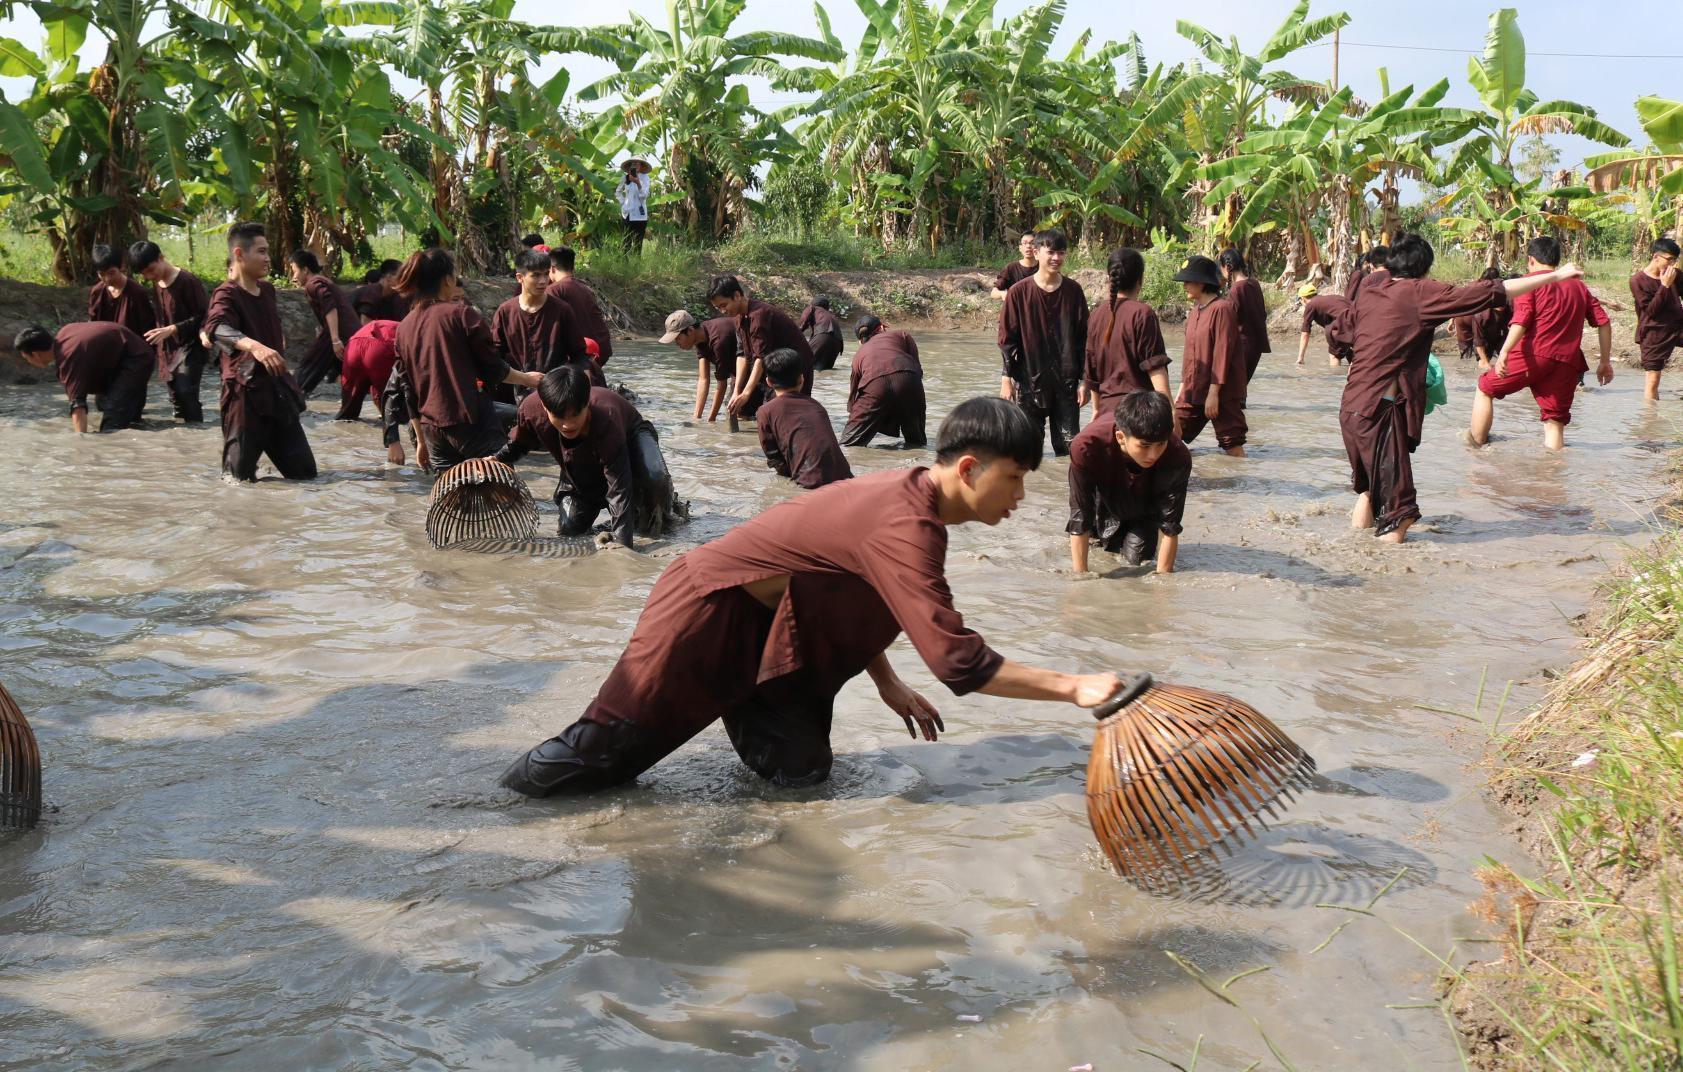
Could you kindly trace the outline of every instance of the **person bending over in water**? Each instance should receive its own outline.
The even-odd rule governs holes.
[[[1583,274],[1576,264],[1512,280],[1480,280],[1457,287],[1426,278],[1435,259],[1431,246],[1417,235],[1405,235],[1390,249],[1385,272],[1371,273],[1359,288],[1354,303],[1354,356],[1342,396],[1339,418],[1357,499],[1350,518],[1353,529],[1373,528],[1382,541],[1401,544],[1409,527],[1420,517],[1409,456],[1419,443],[1425,411],[1425,379],[1433,332],[1448,319],[1507,304],[1509,300],[1555,282],[1577,278]]]
[[[851,363],[848,420],[840,441],[847,446],[867,446],[877,434],[898,436],[906,447],[926,447],[926,403],[919,350],[916,341],[907,331],[889,331],[877,317],[869,314],[861,319],[854,330],[861,344]]]
[[[816,400],[798,394],[802,379],[800,355],[789,349],[778,349],[767,355],[765,361],[765,378],[775,391],[775,397],[759,409],[757,433],[769,466],[801,487],[811,489],[852,477],[853,473],[837,439],[826,410]]]
[[[829,739],[834,701],[843,686],[862,671],[869,675],[880,697],[912,733],[933,741],[945,727],[936,708],[899,678],[885,651],[902,629],[935,677],[958,696],[974,692],[1017,699],[1054,700],[1089,707],[1105,702],[1121,685],[1115,673],[1076,675],[1014,663],[992,650],[955,610],[945,574],[947,527],[974,521],[993,526],[1007,517],[1023,497],[1025,475],[1042,460],[1041,433],[1019,407],[1001,398],[974,398],[957,406],[939,428],[935,466],[881,472],[843,481],[780,504],[676,560],[657,581],[625,651],[577,722],[523,755],[503,774],[502,785],[530,796],[584,793],[629,783],[716,720],[721,720],[739,758],[760,776],[780,786],[807,786],[828,778],[833,758]]]
[[[560,513],[558,535],[565,537],[587,535],[604,507],[609,511],[608,532],[614,542],[626,548],[633,547],[634,530],[650,535],[661,535],[673,502],[671,481],[652,426],[627,399],[614,390],[592,386],[588,373],[575,365],[563,365],[545,374],[535,391],[520,404],[507,441],[493,457],[510,466],[534,449],[545,449],[554,457],[561,471],[554,498]]]
[[[1351,326],[1349,320],[1351,306],[1348,300],[1336,294],[1319,294],[1315,283],[1305,283],[1298,291],[1303,304],[1303,311],[1296,365],[1303,365],[1311,337],[1311,328],[1317,324],[1325,327],[1330,367],[1338,367],[1341,361],[1348,361],[1351,356],[1349,336]]]
[[[670,314],[665,320],[665,331],[659,340],[664,344],[673,344],[684,350],[694,350],[698,360],[698,373],[694,419],[701,420],[706,410],[710,382],[714,385],[712,410],[706,413],[706,421],[715,422],[730,393],[730,385],[736,373],[738,349],[737,320],[733,317],[719,316],[700,323],[686,310],[679,309]]]
[[[1105,551],[1121,554],[1130,567],[1154,557],[1158,574],[1174,572],[1191,464],[1190,452],[1173,434],[1174,411],[1164,395],[1148,388],[1122,398],[1113,411],[1092,421],[1072,443],[1068,478],[1070,511],[1068,526],[1073,571],[1086,573],[1090,540],[1097,538]]]
[[[817,296],[803,311],[796,324],[806,336],[813,351],[816,371],[825,371],[833,369],[839,356],[843,352],[845,342],[841,324],[830,309],[830,300],[824,296]]]
[[[95,395],[102,416],[99,432],[113,431],[140,425],[148,383],[156,361],[153,349],[137,334],[118,323],[97,321],[63,325],[56,336],[35,324],[18,333],[13,344],[21,357],[32,366],[43,369],[57,362],[56,372],[71,405],[70,416],[73,432],[88,432],[88,395]]]

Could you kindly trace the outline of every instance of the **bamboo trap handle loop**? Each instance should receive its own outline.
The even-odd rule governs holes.
[[[1116,695],[1092,710],[1095,719],[1102,720],[1122,709],[1145,693],[1155,683],[1151,673],[1142,672],[1129,677]]]

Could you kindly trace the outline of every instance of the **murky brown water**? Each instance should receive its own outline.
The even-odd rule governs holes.
[[[1483,736],[1416,703],[1467,708],[1488,666],[1487,715],[1505,685],[1568,659],[1576,615],[1610,562],[1643,538],[1673,425],[1642,414],[1633,374],[1583,398],[1567,455],[1537,457],[1529,401],[1502,404],[1495,447],[1476,455],[1457,443],[1471,379],[1451,362],[1452,410],[1431,416],[1417,469],[1426,521],[1402,550],[1350,533],[1336,407],[1341,374],[1270,356],[1252,391],[1253,458],[1230,460],[1201,445],[1177,576],[1068,577],[1063,463],[1046,463],[1021,513],[997,529],[956,529],[948,568],[961,610],[1004,653],[1073,670],[1141,668],[1245,696],[1313,751],[1331,782],[1231,865],[1235,895],[1196,904],[1143,896],[1108,874],[1090,840],[1080,791],[1090,730],[1078,709],[945,694],[902,642],[892,652],[901,672],[938,702],[951,732],[940,744],[910,743],[862,677],[838,701],[836,778],[816,790],[775,791],[743,772],[720,731],[710,731],[631,789],[581,801],[522,803],[493,784],[513,754],[571,721],[613,662],[657,573],[682,542],[642,555],[511,557],[434,552],[423,539],[424,479],[384,468],[374,428],[334,424],[322,399],[308,420],[325,477],[313,485],[223,486],[216,430],[172,427],[75,440],[49,387],[0,391],[0,676],[32,718],[43,745],[51,814],[37,831],[0,840],[0,1067],[743,1069],[1131,1069],[1155,1065],[1139,1047],[1185,1062],[1202,1033],[1205,1067],[1240,1068],[1269,1054],[1250,1016],[1300,1069],[1458,1069],[1450,1033],[1436,1011],[1387,1009],[1431,997],[1430,964],[1382,923],[1314,906],[1363,903],[1405,866],[1382,914],[1437,950],[1479,930],[1463,909],[1479,893],[1468,872],[1487,853],[1512,854],[1468,767]],[[612,366],[641,393],[696,518],[685,539],[707,538],[791,494],[764,469],[752,434],[686,423],[694,363],[674,350],[627,344]],[[996,387],[997,353],[984,337],[923,335],[934,419],[961,398]],[[1164,955],[1188,957],[1218,979],[1267,965],[1232,989],[1244,1010],[1224,1007]],[[907,465],[923,455],[868,448],[849,452],[858,470]],[[840,417],[846,367],[821,381],[817,396]],[[530,465],[534,493],[546,501],[552,477]]]

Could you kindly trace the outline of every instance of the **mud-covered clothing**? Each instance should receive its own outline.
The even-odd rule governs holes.
[[[1218,445],[1226,451],[1244,445],[1249,433],[1244,411],[1248,382],[1244,345],[1238,322],[1237,308],[1230,298],[1218,298],[1190,309],[1187,316],[1181,387],[1174,404],[1183,443],[1192,444],[1209,421],[1204,408],[1210,391],[1216,392],[1219,413],[1213,422]]]
[[[265,453],[287,479],[313,479],[317,474],[316,464],[299,416],[306,406],[305,397],[289,370],[275,376],[249,354],[234,347],[239,340],[247,338],[284,354],[285,340],[274,287],[266,281],[258,281],[256,294],[249,292],[237,281],[226,281],[213,290],[204,328],[221,360],[221,421],[224,435],[223,470],[241,481],[255,481],[257,463]]]
[[[547,294],[565,301],[570,306],[577,329],[584,337],[595,341],[597,346],[596,363],[604,366],[613,354],[611,330],[594,290],[575,276],[550,284],[546,289]]]
[[[98,431],[103,432],[129,428],[140,420],[145,404],[147,386],[156,364],[153,348],[134,332],[116,322],[95,321],[65,324],[54,337],[53,351],[57,374],[73,412],[88,409],[88,396],[93,395],[102,416]]]
[[[1014,383],[1016,400],[1037,427],[1044,430],[1050,421],[1053,451],[1058,457],[1068,453],[1068,444],[1080,430],[1080,414],[1077,400],[1079,386],[1087,376],[1086,353],[1088,330],[1088,306],[1081,287],[1066,276],[1052,292],[1044,291],[1031,276],[1014,284],[1004,298],[997,339],[1002,353],[1002,375]]]
[[[1253,279],[1248,277],[1233,284],[1227,297],[1235,304],[1244,353],[1247,382],[1252,378],[1263,354],[1272,352],[1267,323],[1268,317],[1266,303],[1261,286]]]

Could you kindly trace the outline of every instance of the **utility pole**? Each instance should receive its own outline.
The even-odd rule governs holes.
[[[1332,92],[1336,93],[1340,87],[1339,74],[1340,30],[1335,28],[1333,45],[1332,64]]]

